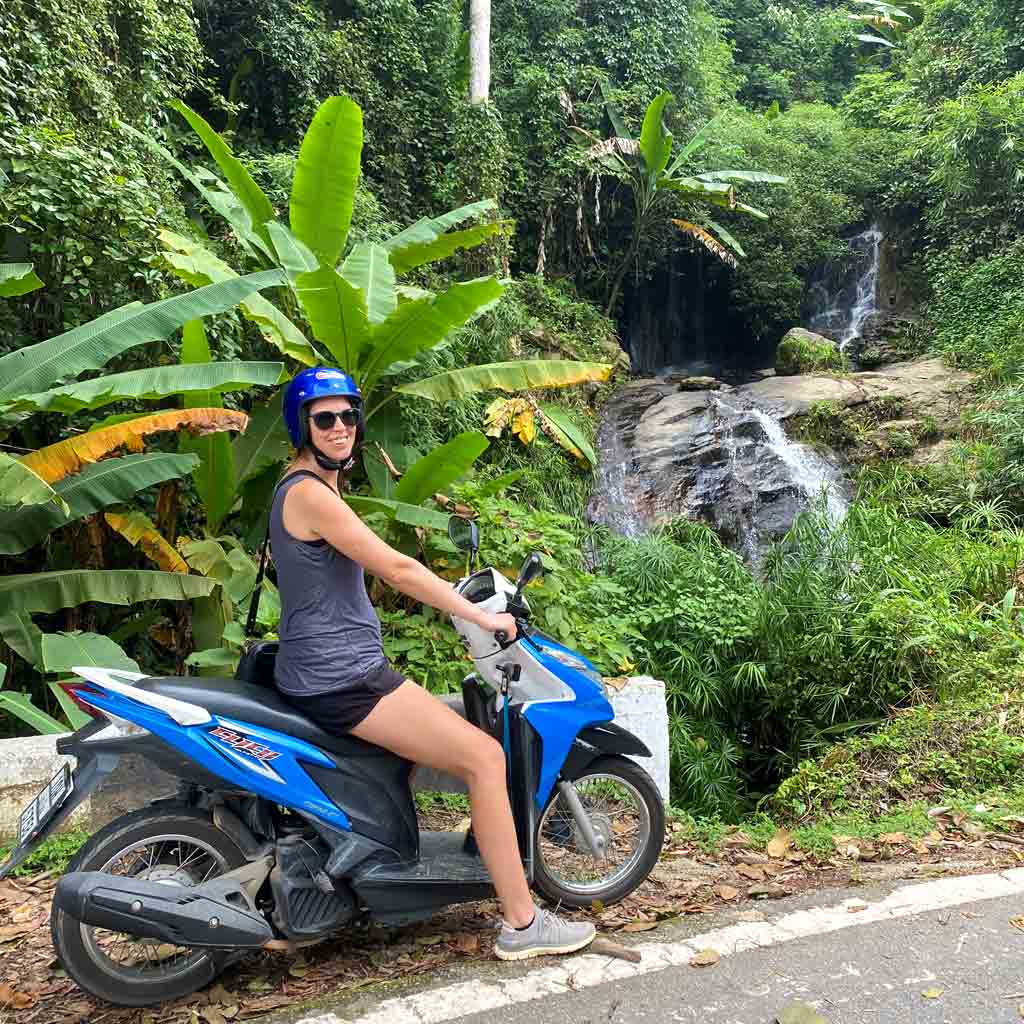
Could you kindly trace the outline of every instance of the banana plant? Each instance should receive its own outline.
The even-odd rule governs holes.
[[[854,0],[854,2],[868,8],[868,10],[846,15],[850,20],[870,30],[856,34],[857,40],[875,47],[894,48],[904,34],[922,22],[924,14],[924,5],[920,3],[905,3],[898,6],[876,0]]]
[[[632,135],[611,99],[606,82],[600,82],[606,108],[616,134],[603,141],[575,126],[572,131],[586,147],[585,156],[588,161],[630,185],[634,206],[630,243],[611,278],[605,313],[610,316],[615,307],[626,272],[638,254],[643,238],[671,199],[681,199],[705,212],[709,206],[735,211],[766,220],[768,214],[737,199],[735,183],[786,183],[786,177],[762,171],[728,169],[690,174],[684,171],[688,163],[706,143],[715,124],[713,119],[673,154],[674,138],[664,125],[665,112],[675,100],[673,94],[666,91],[659,93],[646,109],[639,139]],[[726,263],[735,266],[737,258],[745,255],[743,248],[726,228],[703,212],[693,214],[694,220],[671,219],[673,224]]]
[[[304,363],[329,360],[350,372],[362,389],[370,443],[387,432],[379,412],[402,394],[438,401],[486,389],[520,390],[524,387],[557,387],[610,377],[609,364],[540,360],[493,364],[472,368],[473,373],[439,374],[403,387],[392,386],[393,377],[416,366],[418,359],[499,299],[504,289],[494,276],[456,283],[438,294],[399,283],[403,274],[476,246],[506,228],[501,221],[470,222],[496,209],[491,199],[472,203],[437,217],[424,217],[382,243],[351,243],[349,232],[362,159],[363,127],[361,108],[347,96],[327,98],[316,113],[301,143],[291,189],[287,225],[279,221],[269,200],[227,144],[202,117],[181,103],[174,104],[204,145],[223,176],[189,169],[151,138],[145,143],[179,170],[214,211],[227,222],[252,266],[279,269],[288,279],[276,307],[262,297],[239,308],[281,351]],[[237,273],[196,240],[164,230],[160,261],[182,279],[196,286],[233,279]],[[300,322],[307,326],[313,340],[306,342]]]

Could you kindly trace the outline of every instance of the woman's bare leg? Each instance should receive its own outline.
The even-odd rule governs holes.
[[[523,871],[516,832],[507,790],[504,752],[497,742],[412,681],[407,680],[397,689],[380,700],[367,717],[351,731],[355,736],[385,748],[409,760],[452,774],[466,782],[469,788],[474,835],[501,904],[504,920],[516,928],[527,926],[534,916],[534,903]]]

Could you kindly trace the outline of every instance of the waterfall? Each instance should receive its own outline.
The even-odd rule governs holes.
[[[629,444],[632,436],[622,429],[616,417],[612,415],[602,423],[597,439],[598,457],[594,494],[600,504],[593,517],[620,535],[633,538],[640,536],[645,532],[644,525],[633,500],[627,492],[626,482],[630,472]]]
[[[811,330],[838,338],[840,350],[844,352],[850,344],[860,338],[866,322],[877,310],[877,291],[880,267],[882,232],[876,223],[848,241],[854,256],[852,267],[840,270],[832,266],[810,284],[813,304],[808,325]]]

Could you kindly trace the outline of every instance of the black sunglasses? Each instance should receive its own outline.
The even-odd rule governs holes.
[[[337,418],[347,427],[356,427],[360,421],[360,413],[358,409],[350,408],[338,412],[328,411],[320,411],[312,414],[310,418],[317,428],[322,431],[330,430],[335,424]]]

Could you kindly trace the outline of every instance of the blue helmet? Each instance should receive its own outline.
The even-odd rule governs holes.
[[[355,408],[362,406],[361,392],[352,377],[339,369],[328,367],[313,367],[301,371],[287,385],[283,402],[283,416],[291,443],[295,448],[300,449],[309,443],[308,416],[304,407],[315,400],[327,397],[347,397]]]

